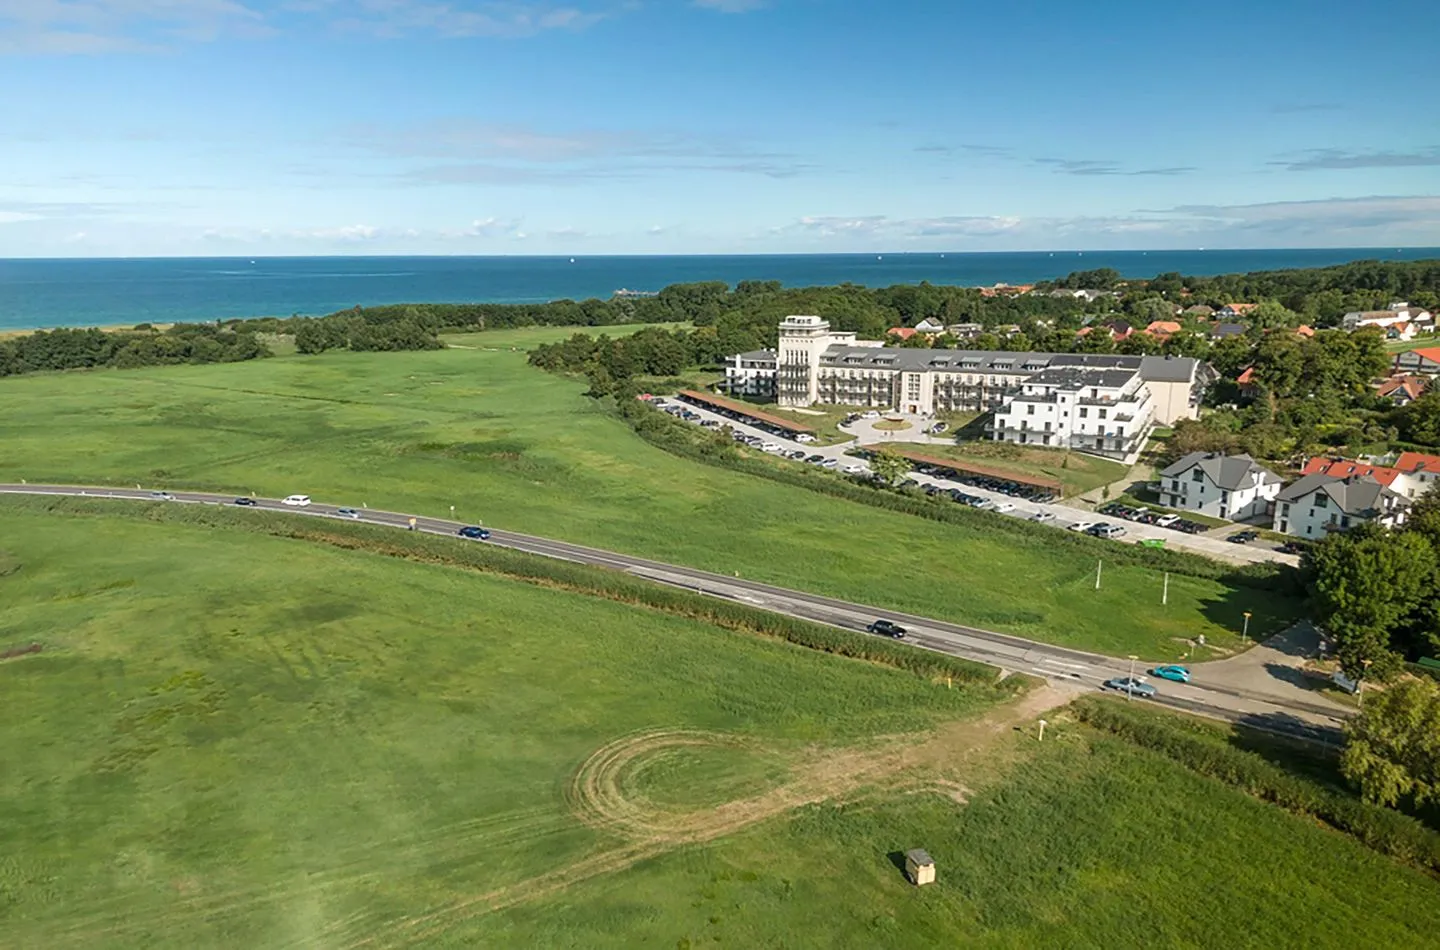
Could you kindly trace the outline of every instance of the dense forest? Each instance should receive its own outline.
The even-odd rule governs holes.
[[[0,377],[33,372],[102,367],[129,368],[167,364],[239,362],[269,356],[271,352],[253,331],[206,324],[180,324],[160,332],[142,325],[131,331],[107,332],[96,329],[59,329],[32,333],[0,341]]]

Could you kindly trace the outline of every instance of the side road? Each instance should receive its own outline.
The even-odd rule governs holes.
[[[1007,670],[1036,674],[1053,681],[1099,689],[1104,680],[1140,671],[1130,661],[1032,641],[1005,634],[783,588],[563,542],[491,528],[490,543],[530,553],[624,571],[655,582],[741,602],[791,616],[861,632],[877,617],[888,617],[910,628],[909,644],[976,660]],[[1156,701],[1188,711],[1326,742],[1338,741],[1338,725],[1349,710],[1322,697],[1299,697],[1283,683],[1262,681],[1242,687],[1207,682],[1202,667],[1197,667],[1197,681],[1191,684],[1163,683]],[[28,494],[174,503],[232,505],[236,496],[202,492],[154,492],[138,489],[0,483],[0,494]],[[254,508],[318,518],[357,518],[369,523],[454,537],[462,524],[450,520],[370,509],[342,516],[336,506],[316,503],[305,507],[287,507],[278,500],[254,498]]]
[[[1218,536],[1192,535],[1156,526],[1105,518],[1061,502],[1042,504],[1011,498],[992,491],[913,471],[910,477],[922,485],[933,484],[946,489],[959,488],[969,494],[985,497],[996,503],[1014,506],[1004,514],[1021,519],[1032,519],[1043,511],[1052,517],[1051,525],[1061,528],[1103,521],[1122,525],[1127,533],[1115,543],[1137,543],[1143,540],[1163,540],[1167,547],[1189,550],[1217,560],[1237,564],[1275,562],[1296,566],[1300,562],[1297,556],[1262,547],[1233,544]],[[858,443],[852,442],[828,446],[802,445],[768,431],[723,416],[696,405],[684,403],[686,409],[699,415],[702,421],[715,421],[748,435],[781,445],[787,450],[803,450],[808,454],[836,460],[838,470],[847,465],[857,465],[870,472],[863,459],[845,454]],[[898,439],[896,445],[906,444]]]

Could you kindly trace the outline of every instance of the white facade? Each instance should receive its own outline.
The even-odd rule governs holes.
[[[991,438],[1022,445],[1048,446],[1104,455],[1133,465],[1154,426],[1154,400],[1138,371],[1118,369],[1098,370],[1066,367],[1047,369],[1024,381],[1004,405],[995,412]]]
[[[732,355],[726,359],[726,391],[733,395],[757,397],[769,397],[774,395],[777,363],[776,352],[761,350]]]
[[[1359,524],[1372,522],[1395,528],[1404,522],[1410,501],[1369,476],[1338,477],[1314,473],[1303,477],[1285,488],[1277,498],[1272,525],[1276,531],[1309,540],[1318,540],[1333,532],[1347,530]]]
[[[1193,453],[1163,470],[1159,477],[1159,504],[1164,507],[1200,513],[1221,519],[1238,521],[1267,516],[1282,487],[1282,480],[1247,455],[1225,456],[1215,453]]]

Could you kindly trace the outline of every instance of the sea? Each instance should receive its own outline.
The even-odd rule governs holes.
[[[265,316],[320,315],[359,305],[429,302],[541,302],[556,299],[606,298],[618,290],[649,292],[676,282],[776,280],[789,287],[851,283],[872,287],[921,282],[971,286],[1032,282],[1105,266],[1127,277],[1142,278],[1168,272],[1197,275],[1322,266],[1368,259],[1407,261],[1440,258],[1440,248],[1354,248],[1346,249],[998,252],[660,256],[324,257],[245,258],[0,259],[0,331],[68,326],[113,326]]]

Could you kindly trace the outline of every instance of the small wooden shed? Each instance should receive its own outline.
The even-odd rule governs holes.
[[[917,848],[906,852],[905,870],[907,875],[916,886],[933,883],[935,879],[935,865],[933,860],[926,850]]]

